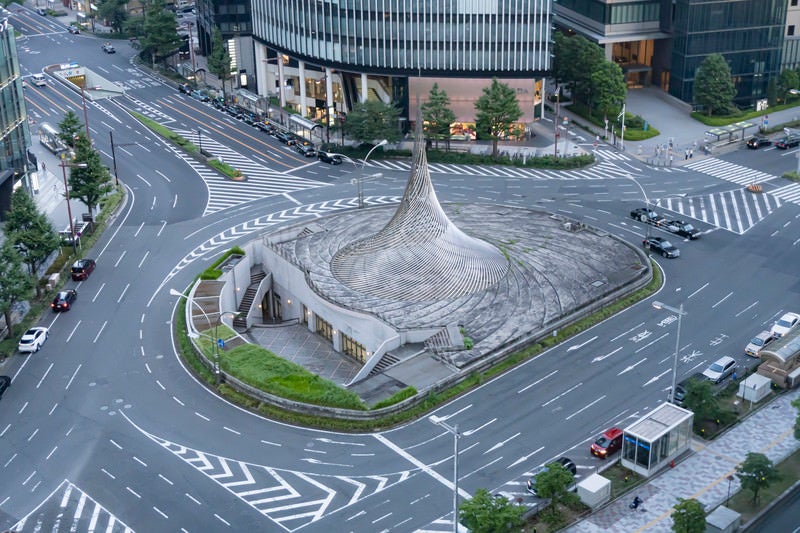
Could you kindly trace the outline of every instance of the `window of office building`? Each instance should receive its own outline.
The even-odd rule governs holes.
[[[333,341],[334,328],[331,324],[320,317],[316,315],[315,320],[316,332],[321,336],[332,343]]]
[[[362,363],[365,363],[368,356],[367,350],[364,346],[345,334],[341,334],[341,351],[355,358]]]
[[[787,36],[794,36],[795,34],[795,26],[793,25],[789,25],[787,31]]]

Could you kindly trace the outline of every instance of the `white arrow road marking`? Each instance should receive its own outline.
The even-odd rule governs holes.
[[[444,416],[436,416],[436,418],[440,421],[445,421],[451,418],[452,417],[457,415],[472,407],[472,404],[470,404],[451,414]]]
[[[647,358],[645,357],[636,363],[632,365],[630,365],[620,372],[618,373],[618,377],[619,376],[633,369],[640,364],[647,360]]]
[[[521,432],[518,432],[518,433],[507,439],[496,444],[491,448],[482,454],[485,455],[503,446],[503,445],[521,435]]]
[[[595,336],[581,344],[570,346],[567,350],[568,352],[576,350],[584,346],[597,339],[599,337]]]
[[[365,443],[353,442],[341,441],[337,441],[327,438],[315,438],[315,440],[325,443],[332,444],[339,444],[351,446],[365,446]]]
[[[606,359],[616,353],[622,349],[622,347],[620,347],[615,350],[603,356],[598,356],[593,359],[592,358],[592,363],[602,361]]]
[[[673,370],[669,369],[652,378],[642,386],[646,386],[653,383],[658,380],[665,375],[671,373],[672,371]]]
[[[525,462],[531,457],[535,455],[544,449],[544,445],[528,455],[522,457],[507,467],[507,469],[510,469],[523,462]]]

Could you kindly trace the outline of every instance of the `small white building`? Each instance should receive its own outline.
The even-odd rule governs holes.
[[[664,402],[646,415],[623,430],[623,445],[621,459],[621,465],[643,476],[648,477],[661,469],[690,448],[694,413],[671,403]]]
[[[771,388],[772,380],[768,377],[758,374],[753,374],[739,383],[739,389],[736,395],[746,401],[754,402],[758,402],[768,395],[769,395]]]
[[[593,509],[596,509],[611,500],[611,481],[608,479],[596,473],[595,473],[582,480],[577,486],[577,493],[583,503]]]

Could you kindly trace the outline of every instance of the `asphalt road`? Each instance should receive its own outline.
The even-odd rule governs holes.
[[[101,53],[96,39],[59,33],[32,14],[24,15],[23,33],[44,32],[25,41],[20,61],[32,73],[48,64],[76,60],[127,86],[128,96],[88,105],[92,136],[101,152],[109,155],[108,130],[114,130],[119,173],[130,194],[122,214],[92,252],[99,266],[87,281],[74,285],[81,295],[71,312],[43,317],[51,338],[40,353],[12,358],[14,384],[0,403],[1,528],[25,519],[21,532],[39,527],[149,531],[268,530],[402,531],[452,529],[452,436],[426,418],[377,435],[345,435],[290,427],[253,416],[208,393],[181,365],[172,348],[170,321],[175,303],[168,288],[182,289],[223,250],[256,237],[266,227],[353,206],[355,187],[350,181],[360,172],[382,172],[383,178],[363,184],[368,203],[400,196],[409,172],[401,163],[371,162],[367,171],[348,164],[332,167],[303,158],[267,136],[163,85],[128,64],[131,52],[123,42],[114,56]],[[652,203],[691,217],[705,233],[698,242],[673,241],[682,249],[679,260],[657,260],[664,270],[665,286],[655,299],[686,309],[679,347],[678,379],[699,371],[721,355],[734,355],[741,364],[753,363],[742,352],[748,339],[797,302],[798,205],[739,195],[741,176],[756,168],[775,176],[792,167],[794,160],[776,151],[738,152],[717,161],[711,171],[728,168],[731,179],[692,169],[651,170],[628,158],[607,159],[590,170],[563,172],[434,165],[431,170],[440,200],[458,202],[475,201],[543,208],[578,219],[639,244],[647,229],[627,215],[643,202],[635,177]],[[587,453],[590,440],[608,426],[626,424],[664,400],[670,385],[677,317],[642,302],[431,413],[460,426],[459,487],[466,498],[478,488],[524,497],[524,480],[537,465],[566,454],[578,463],[581,477],[600,464]],[[214,179],[138,125],[124,111],[137,110],[189,135],[247,171],[251,188]],[[80,96],[53,82],[45,89],[26,89],[30,112],[56,125],[67,108],[82,114]]]

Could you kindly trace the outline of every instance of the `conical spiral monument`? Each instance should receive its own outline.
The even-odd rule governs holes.
[[[353,290],[381,298],[417,302],[452,299],[488,288],[507,275],[510,263],[502,252],[489,243],[466,234],[452,223],[439,203],[432,184],[423,142],[418,134],[409,179],[399,206],[393,217],[379,232],[348,244],[335,253],[330,263],[331,271],[337,280]]]

